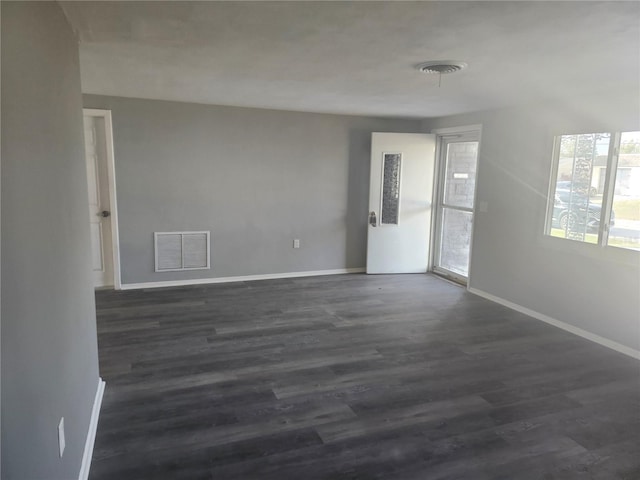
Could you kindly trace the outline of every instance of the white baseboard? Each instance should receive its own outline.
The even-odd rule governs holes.
[[[87,435],[81,467],[79,475],[79,480],[88,480],[97,430],[98,420],[103,396],[105,387],[105,382],[100,378],[99,378],[92,411],[89,428]]]
[[[634,349],[593,333],[587,331],[543,314],[506,300],[483,291],[469,287],[468,291],[479,296],[502,305],[509,308],[574,334],[628,356],[640,360],[640,351]]]
[[[121,284],[121,290],[143,289],[167,287],[209,284],[226,283],[248,281],[289,278],[331,275],[357,273],[362,273],[366,271],[364,267],[352,268],[312,271],[293,272],[240,276],[209,278],[168,281],[150,282],[141,283]]]

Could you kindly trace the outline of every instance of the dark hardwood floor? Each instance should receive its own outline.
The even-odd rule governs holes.
[[[383,479],[423,480],[486,479],[523,480],[640,479],[640,362],[471,294],[434,276],[424,275],[375,276],[345,275],[139,291],[97,292],[100,369],[106,385],[90,476],[91,480],[196,479],[244,480]]]

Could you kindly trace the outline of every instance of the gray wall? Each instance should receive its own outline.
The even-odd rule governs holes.
[[[113,119],[122,275],[123,284],[130,283],[364,267],[366,254],[366,231],[370,152],[370,135],[372,131],[413,132],[420,130],[420,122],[213,106],[85,95],[84,107],[111,109]],[[212,252],[212,270],[154,273],[153,231],[211,230]],[[301,249],[292,249],[293,238],[301,239]]]
[[[82,106],[77,43],[57,2],[13,3],[3,1],[1,5],[2,19],[2,171],[1,175],[2,215],[2,293],[2,476],[4,480],[65,479],[78,478],[98,377],[94,297],[91,285],[86,173],[84,164],[81,110]],[[65,417],[67,446],[63,459],[58,456],[57,427],[60,417]]]
[[[436,128],[482,123],[483,127],[479,160],[477,201],[488,201],[488,213],[476,212],[470,274],[470,286],[635,349],[640,349],[640,252],[614,248],[604,248],[543,236],[552,157],[552,136],[567,133],[638,129],[640,102],[636,91],[614,97],[599,95],[592,98],[566,99],[553,105],[481,113],[424,121],[423,132]]]

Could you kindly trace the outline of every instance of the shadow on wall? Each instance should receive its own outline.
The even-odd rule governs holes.
[[[367,222],[369,195],[370,162],[371,150],[371,130],[350,130],[349,137],[348,188],[345,224],[346,230],[346,268],[364,267],[366,263],[367,233]]]

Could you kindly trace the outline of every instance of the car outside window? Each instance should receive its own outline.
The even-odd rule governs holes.
[[[580,242],[640,250],[640,132],[608,132],[564,135],[556,137],[554,145],[552,178],[545,234],[552,236]]]

